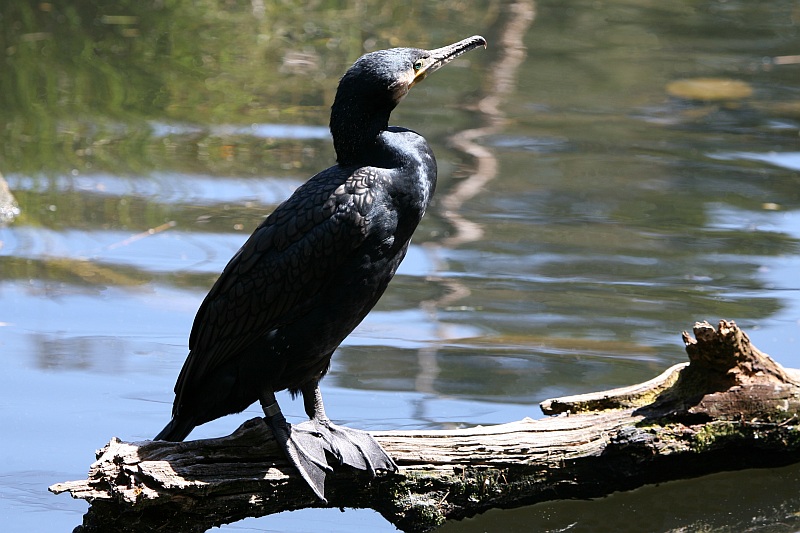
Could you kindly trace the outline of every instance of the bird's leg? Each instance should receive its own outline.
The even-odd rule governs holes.
[[[333,471],[327,463],[325,452],[325,442],[319,433],[310,432],[306,430],[294,431],[291,425],[287,423],[277,403],[274,393],[271,389],[265,389],[260,396],[260,402],[265,415],[265,421],[270,427],[277,442],[284,452],[289,462],[295,467],[317,496],[322,500],[326,502],[324,495],[324,484],[326,473]]]
[[[377,470],[383,470],[394,472],[398,470],[397,466],[374,438],[367,432],[333,424],[325,413],[321,392],[317,380],[301,388],[306,412],[311,420],[296,426],[296,429],[316,433],[326,442],[325,449],[335,456],[341,464],[346,464],[355,468],[369,471],[374,477]]]
[[[309,418],[310,419],[331,424],[325,412],[320,387],[319,389],[318,381],[315,382],[301,389],[303,397],[305,411]]]

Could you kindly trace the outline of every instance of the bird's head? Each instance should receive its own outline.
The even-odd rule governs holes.
[[[396,106],[414,85],[449,62],[463,54],[479,46],[486,46],[486,40],[480,36],[473,36],[453,44],[438,49],[428,50],[413,48],[396,48],[371,52],[360,57],[346,73],[341,80],[337,98],[343,93],[357,94],[379,100],[384,104],[388,100]]]
[[[387,127],[390,113],[406,95],[412,87],[443,66],[461,55],[479,46],[486,46],[486,40],[480,36],[473,36],[450,45],[438,49],[428,50],[413,48],[396,48],[371,52],[360,57],[348,70],[340,81],[332,109],[330,125],[340,163],[344,154],[358,148],[358,144],[374,139],[380,130]]]

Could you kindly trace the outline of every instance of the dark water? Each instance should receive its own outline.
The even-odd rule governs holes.
[[[800,367],[800,58],[800,4],[792,1],[427,2],[261,2],[128,1],[119,2],[4,2],[0,8],[3,67],[0,78],[0,168],[20,210],[15,220],[0,228],[0,347],[6,367],[0,376],[0,515],[4,531],[67,531],[79,523],[87,505],[45,492],[48,484],[84,477],[95,451],[113,435],[129,441],[150,438],[166,423],[194,312],[219,271],[261,218],[305,179],[334,160],[325,124],[338,77],[365,50],[400,45],[436,47],[479,32],[491,44],[437,73],[410,94],[393,115],[393,123],[417,129],[429,139],[440,162],[438,198],[416,235],[412,250],[383,300],[338,352],[323,388],[330,415],[339,422],[367,429],[435,428],[505,422],[539,414],[539,400],[641,382],[684,358],[679,334],[696,320],[735,319],[760,347],[786,366]],[[592,502],[561,502],[495,513],[444,529],[457,531],[796,531],[800,467],[719,475],[647,488]],[[371,511],[296,512],[225,526],[224,531],[392,531],[392,527]],[[685,95],[676,80],[720,78],[731,94]],[[258,408],[196,429],[193,437],[226,435]],[[302,419],[301,405],[279,397],[291,421]]]

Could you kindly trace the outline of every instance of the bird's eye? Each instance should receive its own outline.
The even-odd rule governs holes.
[[[424,64],[422,60],[421,59],[416,61],[415,61],[413,65],[413,68],[415,72],[421,70]]]

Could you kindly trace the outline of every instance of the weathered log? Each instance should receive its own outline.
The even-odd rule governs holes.
[[[717,331],[708,322],[694,325],[695,338],[682,334],[690,362],[672,367],[657,378],[637,386],[543,402],[542,410],[558,416],[486,427],[440,431],[382,432],[373,434],[400,466],[399,473],[370,479],[366,473],[340,466],[325,482],[329,507],[373,508],[403,531],[430,531],[447,520],[471,516],[491,508],[508,508],[555,499],[599,496],[656,482],[691,477],[717,471],[786,464],[800,461],[800,371],[785,369],[753,346],[746,334],[731,322],[720,322]],[[87,479],[50,486],[54,493],[68,492],[92,503],[80,531],[201,531],[250,516],[261,516],[288,510],[323,506],[283,458],[267,426],[259,418],[248,421],[228,437],[179,443],[151,442],[126,443],[113,438],[99,453]]]

